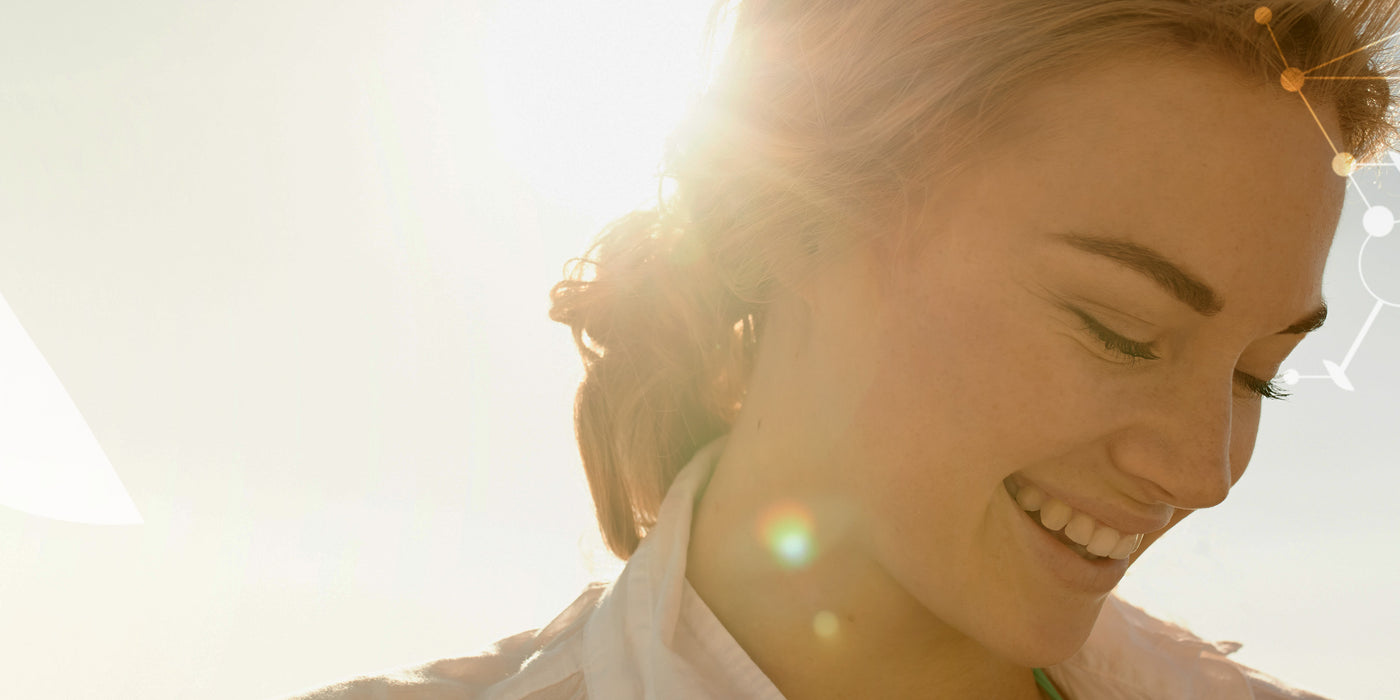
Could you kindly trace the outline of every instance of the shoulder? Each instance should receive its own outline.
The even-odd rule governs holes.
[[[1065,661],[1047,670],[1054,681],[1072,697],[1112,697],[1124,700],[1151,700],[1156,698],[1207,697],[1225,700],[1326,700],[1320,696],[1290,687],[1285,683],[1233,660],[1229,656],[1241,647],[1237,642],[1207,642],[1182,627],[1160,619],[1114,595],[1108,599],[1089,639],[1080,651]]]
[[[1246,676],[1255,700],[1327,700],[1323,696],[1317,695],[1310,692],[1292,687],[1281,681],[1249,667],[1238,666]]]
[[[581,629],[605,589],[604,584],[595,584],[586,589],[569,607],[544,628],[523,632],[498,641],[488,649],[477,655],[435,660],[424,664],[361,676],[285,698],[284,700],[473,700],[495,694],[494,690],[500,685],[553,687],[565,682],[574,670],[569,663],[572,649],[581,638]]]

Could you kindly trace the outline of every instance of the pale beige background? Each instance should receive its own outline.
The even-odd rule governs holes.
[[[0,5],[0,289],[66,385],[146,520],[140,527],[81,526],[0,510],[0,695],[27,698],[252,698],[276,695],[360,673],[468,651],[497,637],[544,622],[594,576],[607,576],[572,440],[569,405],[579,370],[566,330],[546,320],[547,288],[603,222],[646,198],[661,142],[694,87],[705,0],[467,1],[11,2]],[[1346,698],[1396,697],[1392,672],[1400,567],[1394,494],[1400,489],[1400,308],[1382,312],[1350,368],[1357,392],[1306,381],[1286,404],[1269,404],[1254,466],[1224,507],[1194,516],[1138,563],[1121,588],[1151,610],[1184,620],[1205,636],[1243,641],[1239,658],[1313,690]],[[1371,306],[1355,274],[1362,208],[1349,203],[1327,285],[1333,320],[1286,365],[1318,374],[1321,358],[1341,359]],[[1400,234],[1375,246],[1374,277],[1400,301]],[[1375,169],[1363,183],[1372,199],[1400,211],[1400,173]]]

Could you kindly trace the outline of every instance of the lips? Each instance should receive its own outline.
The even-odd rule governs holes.
[[[1008,481],[1006,485],[1020,507],[1028,513],[1046,530],[1056,534],[1057,538],[1089,560],[1103,557],[1125,559],[1136,550],[1142,540],[1142,534],[1122,534],[1116,529],[1100,522],[1088,514],[1076,511],[1063,502],[1051,497],[1038,487],[1030,484],[1021,485],[1014,493],[1010,490],[1015,484]]]
[[[1004,494],[1006,515],[1010,518],[1015,535],[1028,559],[1039,573],[1035,578],[1047,585],[1058,585],[1071,590],[1097,595],[1105,594],[1113,589],[1125,574],[1130,563],[1128,559],[1113,559],[1102,557],[1088,559],[1075,550],[1082,547],[1064,541],[1062,533],[1052,533],[1040,524],[1036,515],[1022,510],[1010,493]]]
[[[1003,478],[1003,485],[1014,497],[1023,486],[1033,486],[1042,491],[1049,497],[1068,505],[1072,510],[1088,515],[1099,523],[1112,527],[1122,534],[1149,534],[1167,528],[1177,510],[1164,503],[1149,504],[1125,498],[1116,498],[1110,501],[1059,488],[1053,484],[1033,480],[1018,472]]]

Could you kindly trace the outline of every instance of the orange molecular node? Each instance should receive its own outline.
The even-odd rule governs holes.
[[[1356,162],[1354,156],[1348,152],[1343,151],[1336,154],[1333,159],[1331,165],[1333,170],[1337,175],[1345,177],[1349,176],[1356,170]]]
[[[1259,6],[1254,12],[1253,18],[1258,24],[1266,25],[1272,20],[1272,13],[1271,9],[1265,6]]]
[[[1295,67],[1291,67],[1282,72],[1280,78],[1280,82],[1283,88],[1290,92],[1299,92],[1303,86],[1305,79],[1303,71]]]
[[[808,565],[816,554],[814,535],[814,521],[806,506],[789,501],[773,504],[762,514],[758,526],[758,535],[778,565],[789,570],[801,569]]]

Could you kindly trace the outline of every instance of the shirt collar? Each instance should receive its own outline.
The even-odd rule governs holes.
[[[686,562],[694,507],[726,443],[723,436],[702,447],[675,478],[660,507],[656,524],[642,541],[619,576],[601,600],[584,629],[584,669],[589,697],[625,700],[645,698],[688,699],[723,697],[781,700],[781,696],[685,580]]]

